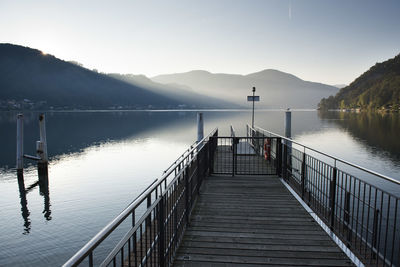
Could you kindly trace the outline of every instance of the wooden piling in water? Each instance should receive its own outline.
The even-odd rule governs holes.
[[[204,128],[203,113],[197,113],[197,142],[200,142],[204,137]]]
[[[40,137],[40,141],[38,142],[42,143],[39,145],[40,150],[38,150],[38,153],[40,157],[41,158],[40,163],[47,163],[48,161],[47,146],[46,127],[45,120],[45,116],[44,114],[40,114],[39,119],[39,125]]]
[[[16,163],[16,167],[19,172],[21,172],[23,169],[23,114],[18,114],[17,117],[17,141],[16,139],[17,144]]]

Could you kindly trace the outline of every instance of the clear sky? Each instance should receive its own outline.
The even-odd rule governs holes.
[[[78,61],[86,67],[104,72],[112,72],[154,75],[202,69],[212,72],[246,74],[270,68],[291,73],[303,79],[331,84],[349,83],[374,64],[391,58],[400,53],[400,0],[376,0],[274,0],[200,0],[121,1],[57,0],[42,1],[38,0],[0,0],[0,42],[18,44],[38,49],[62,59]]]

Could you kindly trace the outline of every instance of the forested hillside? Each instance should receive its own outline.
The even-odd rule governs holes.
[[[334,96],[322,99],[318,106],[322,109],[352,109],[373,110],[382,109],[398,111],[400,107],[400,54],[395,57],[384,62],[376,64],[350,84],[349,86],[343,88]]]

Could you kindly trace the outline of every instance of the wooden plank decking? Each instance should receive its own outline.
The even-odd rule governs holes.
[[[175,259],[174,266],[252,266],[256,265],[289,266],[351,266],[352,262],[346,256],[303,208],[284,186],[277,177],[259,176],[237,176],[233,177],[225,176],[212,176],[205,179],[201,192],[190,222]]]

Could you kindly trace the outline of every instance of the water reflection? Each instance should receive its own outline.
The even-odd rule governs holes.
[[[15,165],[15,146],[16,114],[0,113],[0,140],[4,140],[0,157],[0,193],[2,197],[0,208],[3,218],[11,218],[0,227],[0,265],[11,266],[60,266],[110,221],[156,178],[196,139],[196,111],[165,112],[135,112],[58,112],[46,114],[48,147],[50,156],[49,173],[43,178],[37,179],[36,166],[26,167],[23,179],[17,179],[16,171],[12,169]],[[311,146],[350,160],[373,169],[381,170],[371,163],[381,166],[386,162],[381,156],[371,157],[363,147],[368,145],[357,141],[335,122],[339,117],[320,118],[317,112],[294,111],[292,115],[292,134],[302,142],[308,137]],[[220,136],[229,136],[229,124],[233,125],[239,135],[245,136],[245,124],[251,122],[251,111],[204,111],[205,135],[218,126]],[[283,133],[284,111],[256,111],[256,124],[279,134]],[[25,154],[36,154],[35,143],[38,139],[37,114],[25,113]],[[21,226],[29,235],[21,235]],[[393,172],[393,166],[386,168]],[[362,158],[355,156],[365,154]],[[38,190],[40,195],[32,192]],[[51,203],[49,189],[52,194]]]
[[[23,172],[18,172],[18,182],[20,198],[21,208],[21,214],[23,218],[24,222],[23,227],[24,225],[24,233],[22,234],[29,234],[31,227],[31,223],[29,217],[30,213],[28,208],[27,205],[26,192],[24,182]]]
[[[52,112],[46,113],[48,152],[49,156],[54,156],[78,152],[93,145],[97,145],[114,141],[124,140],[133,137],[140,136],[147,132],[160,130],[168,128],[172,129],[181,125],[191,125],[195,126],[196,116],[196,111],[183,111],[179,112],[169,111],[158,112],[134,111],[127,111],[125,112]],[[16,112],[1,112],[0,115],[0,136],[1,140],[5,140],[0,155],[0,169],[10,169],[14,167],[16,154],[15,148],[16,128]],[[37,113],[26,112],[24,116],[24,154],[36,155],[36,149],[35,144],[39,134],[37,127]],[[221,118],[233,115],[231,112],[216,112],[211,115],[214,118]]]
[[[29,186],[25,188],[25,185],[23,171],[18,171],[17,176],[20,199],[21,209],[21,214],[23,218],[24,222],[23,227],[24,225],[24,230],[23,234],[28,235],[31,230],[31,221],[29,217],[30,216],[30,212],[28,208],[28,204],[26,196],[30,192],[38,186],[39,186],[39,193],[44,199],[44,208],[42,213],[44,214],[44,218],[48,221],[52,219],[51,215],[51,211],[50,206],[51,208],[49,193],[48,170],[47,164],[38,164],[38,180]]]
[[[400,131],[400,114],[394,113],[383,114],[374,112],[364,112],[360,113],[348,112],[319,112],[319,117],[324,120],[329,120],[347,131],[357,139],[366,143],[371,149],[371,153],[374,154],[376,148],[388,152],[392,158],[396,161],[400,160],[400,143],[398,135]]]

